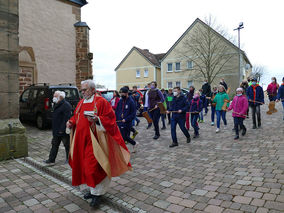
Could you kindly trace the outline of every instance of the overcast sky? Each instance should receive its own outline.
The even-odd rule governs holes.
[[[232,30],[238,27],[239,22],[244,22],[244,29],[241,30],[241,47],[246,52],[249,59],[253,65],[258,64],[265,66],[267,72],[263,79],[264,83],[268,83],[271,76],[276,76],[279,82],[284,75],[284,29],[283,25],[284,17],[284,0],[240,0],[236,1],[224,0],[174,0],[88,0],[88,4],[82,8],[82,21],[86,21],[90,28],[90,51],[94,53],[93,65],[94,79],[96,83],[104,84],[110,89],[115,89],[115,68],[130,50],[134,46],[144,49],[148,49],[153,53],[165,53],[191,24],[197,18],[203,20],[206,16],[210,15],[232,35],[237,37],[237,31]]]

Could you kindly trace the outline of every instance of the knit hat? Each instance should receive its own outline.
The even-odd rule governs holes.
[[[243,92],[243,89],[241,88],[237,88],[236,91],[238,92],[239,91]]]

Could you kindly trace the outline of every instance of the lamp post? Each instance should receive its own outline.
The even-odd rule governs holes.
[[[242,78],[241,65],[241,56],[240,41],[240,30],[244,28],[243,23],[244,22],[240,22],[238,28],[234,29],[235,30],[233,31],[238,30],[238,40],[239,56],[239,81],[241,82],[239,82],[240,84],[243,79]]]

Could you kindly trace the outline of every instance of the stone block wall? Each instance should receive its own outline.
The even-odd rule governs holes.
[[[19,49],[18,26],[19,22],[18,11],[18,0],[0,0],[0,28],[1,26],[0,35],[0,160],[4,160],[12,158],[24,157],[28,155],[28,151],[27,140],[25,134],[25,129],[20,122],[18,118],[19,114],[19,97],[18,93],[19,89],[19,68],[18,55]]]

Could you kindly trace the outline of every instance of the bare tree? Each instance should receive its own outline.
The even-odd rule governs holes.
[[[217,25],[214,19],[210,16],[206,18],[204,24],[198,25],[193,28],[193,32],[186,38],[184,39],[183,46],[179,52],[180,56],[185,59],[193,61],[194,67],[193,69],[199,77],[207,79],[209,83],[212,83],[217,76],[225,71],[236,69],[238,67],[232,67],[231,59],[237,54],[232,52],[232,48],[230,42],[234,43],[235,42],[224,29],[221,25]]]
[[[257,78],[258,83],[259,82],[262,76],[263,76],[265,71],[265,67],[261,65],[256,65],[252,67],[252,71],[251,76],[253,76],[253,77]]]

